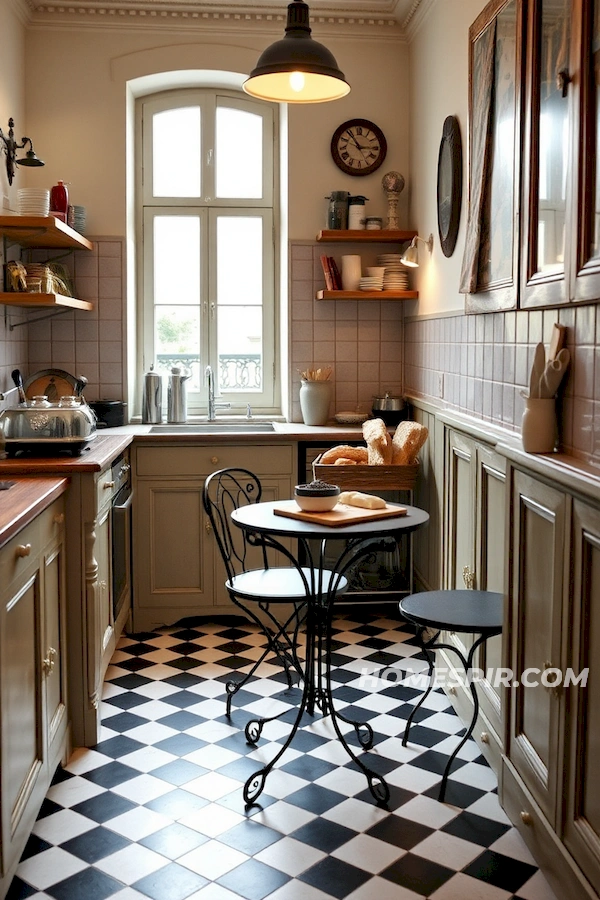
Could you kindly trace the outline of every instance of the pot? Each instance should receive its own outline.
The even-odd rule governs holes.
[[[406,418],[407,414],[406,403],[403,397],[393,396],[387,391],[383,397],[373,397],[372,412],[374,416],[382,419],[386,425],[396,425],[401,421]]]

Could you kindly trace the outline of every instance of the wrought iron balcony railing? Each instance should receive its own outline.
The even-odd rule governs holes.
[[[224,354],[219,356],[219,375],[218,386],[220,393],[238,391],[262,391],[262,354]],[[202,370],[203,364],[198,354],[175,354],[163,353],[157,355],[157,370],[168,373],[172,367],[179,366],[192,371],[193,383],[197,385],[201,385],[203,374]]]

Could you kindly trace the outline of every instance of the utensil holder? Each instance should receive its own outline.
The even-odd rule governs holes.
[[[329,409],[332,391],[332,386],[330,381],[314,381],[302,380],[300,388],[299,397],[303,420],[306,425],[325,425],[329,417]]]
[[[555,399],[527,398],[522,420],[521,430],[523,447],[527,453],[550,453],[554,451],[557,438],[557,424]]]

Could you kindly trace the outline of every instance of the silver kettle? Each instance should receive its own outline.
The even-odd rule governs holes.
[[[180,367],[173,367],[168,378],[167,411],[167,419],[168,423],[185,423],[187,419],[187,404],[186,387],[185,383],[191,376],[191,372],[182,375]]]
[[[149,423],[154,424],[162,422],[162,376],[158,373],[154,371],[154,364],[152,364],[148,373],[144,376],[142,406],[142,423]]]

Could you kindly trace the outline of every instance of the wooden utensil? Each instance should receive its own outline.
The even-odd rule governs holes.
[[[541,342],[536,345],[530,376],[530,385],[529,398],[539,398],[540,395],[539,390],[540,379],[544,373],[545,365],[545,345]]]
[[[559,352],[563,347],[566,341],[566,326],[554,323],[547,357],[548,361],[554,361],[558,355]]]

